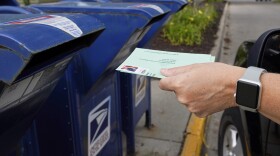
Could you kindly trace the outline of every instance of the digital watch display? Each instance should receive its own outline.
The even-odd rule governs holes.
[[[260,77],[266,70],[261,68],[253,67],[248,67],[243,76],[237,81],[236,95],[236,102],[242,109],[253,112],[257,112],[258,109],[260,105],[261,95],[262,90],[262,86],[260,81]]]

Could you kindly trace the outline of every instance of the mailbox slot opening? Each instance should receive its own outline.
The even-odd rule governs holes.
[[[91,34],[83,36],[63,44],[57,46],[46,50],[40,53],[35,55],[26,66],[24,69],[16,79],[15,83],[16,82],[32,74],[33,74],[34,71],[38,71],[38,68],[42,68],[49,66],[49,65],[66,57],[66,56],[73,55],[77,52],[83,48],[90,46],[93,42],[98,36],[101,32],[100,30],[98,33]]]

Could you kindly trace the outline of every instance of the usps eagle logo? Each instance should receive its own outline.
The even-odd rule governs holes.
[[[89,113],[88,118],[88,139],[89,151],[88,156],[96,156],[103,148],[106,145],[110,138],[110,113],[111,97],[108,97],[105,99],[100,103]]]

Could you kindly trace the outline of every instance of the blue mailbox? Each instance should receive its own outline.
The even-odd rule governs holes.
[[[49,96],[59,80],[62,76],[68,64],[77,53],[86,47],[90,45],[104,27],[104,25],[95,19],[85,15],[69,15],[65,14],[55,15],[48,15],[0,14],[0,103],[0,155],[7,155],[16,148],[20,139],[31,125],[33,120],[42,107],[44,102]],[[96,23],[88,22],[89,18]]]
[[[15,0],[1,0],[0,5],[1,6],[19,6],[18,2]]]
[[[4,6],[0,5],[0,14],[43,14],[43,12],[39,10],[34,8],[26,7],[10,6]]]
[[[142,2],[148,3],[145,5],[152,5],[153,3],[157,4],[161,4],[169,8],[170,10],[170,11],[166,17],[156,23],[143,38],[140,42],[138,46],[139,48],[143,47],[147,46],[147,45],[151,39],[162,27],[172,16],[174,14],[182,9],[187,5],[187,1],[185,0],[109,0],[112,2],[140,2],[144,3]],[[83,0],[86,1],[90,1],[88,0]]]
[[[63,1],[74,1],[93,2],[113,2],[132,3],[130,2],[137,3],[143,3],[142,5],[147,7],[151,7],[152,8],[157,9],[157,6],[154,4],[160,4],[165,6],[169,8],[170,10],[170,11],[167,16],[166,16],[154,24],[139,43],[137,47],[145,47],[151,39],[162,27],[168,21],[172,14],[174,14],[182,9],[186,6],[188,2],[185,0],[60,0]]]
[[[120,88],[120,75],[115,70],[129,55],[135,48],[146,33],[155,23],[165,17],[169,9],[161,5],[146,6],[141,3],[110,3],[62,2],[39,5],[30,5],[47,13],[83,13],[94,17],[105,23],[106,29],[88,50],[88,53],[82,53],[70,67],[63,79],[59,84],[53,95],[47,102],[48,109],[42,109],[46,112],[40,112],[36,122],[37,131],[41,154],[52,155],[66,154],[83,155],[122,155],[121,130],[120,97],[125,95],[121,95]],[[134,151],[134,142],[132,142],[131,135],[126,131],[128,142],[128,150],[133,151]],[[134,127],[130,127],[124,123],[122,127],[129,127],[129,129],[134,131]],[[55,116],[60,117],[62,120],[54,120]],[[48,112],[52,112],[52,116],[47,116]],[[49,151],[50,148],[56,150]]]
[[[129,153],[133,153],[135,150],[134,128],[145,112],[146,116],[146,125],[148,128],[151,123],[151,92],[150,85],[151,81],[149,77],[139,76],[121,73],[120,75],[121,91],[122,115],[123,115],[122,119],[124,124],[123,128],[128,137],[126,142],[128,142],[127,147]],[[159,9],[158,4],[164,5],[170,9],[170,12],[165,16],[159,20],[154,23],[149,30],[141,40],[136,47],[145,47],[152,38],[172,16],[174,14],[182,9],[187,5],[187,1],[183,0],[63,0],[66,1],[74,1],[95,2],[93,1],[110,3],[113,2],[131,3],[132,4],[138,2],[142,2],[142,7],[149,7],[155,9]],[[141,88],[138,87],[141,86]]]
[[[145,123],[146,127],[150,127],[151,123],[151,78],[149,77],[129,74],[125,73],[121,73],[120,76],[121,98],[122,104],[123,122],[127,124],[123,127],[124,131],[128,134],[128,153],[135,153],[135,133],[134,128],[135,130],[136,125],[145,112],[146,118]],[[161,4],[169,8],[170,12],[162,19],[157,21],[145,35],[142,39],[137,46],[141,48],[146,46],[156,33],[160,31],[163,25],[171,18],[173,14],[179,11],[184,8],[188,3],[184,0],[109,0],[112,2],[143,2],[147,3],[142,5],[153,7],[154,4]],[[83,0],[86,1],[93,1],[91,0]]]

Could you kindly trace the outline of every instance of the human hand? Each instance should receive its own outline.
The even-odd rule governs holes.
[[[162,69],[161,74],[167,77],[160,80],[159,87],[164,90],[170,91],[174,91],[176,95],[179,102],[187,106],[188,110],[193,113],[200,117],[204,117],[214,113],[225,109],[231,107],[236,106],[234,95],[236,88],[236,83],[238,79],[242,76],[245,70],[244,68],[238,67],[233,66],[221,63],[204,63],[202,64],[196,64],[185,66],[167,69]]]

